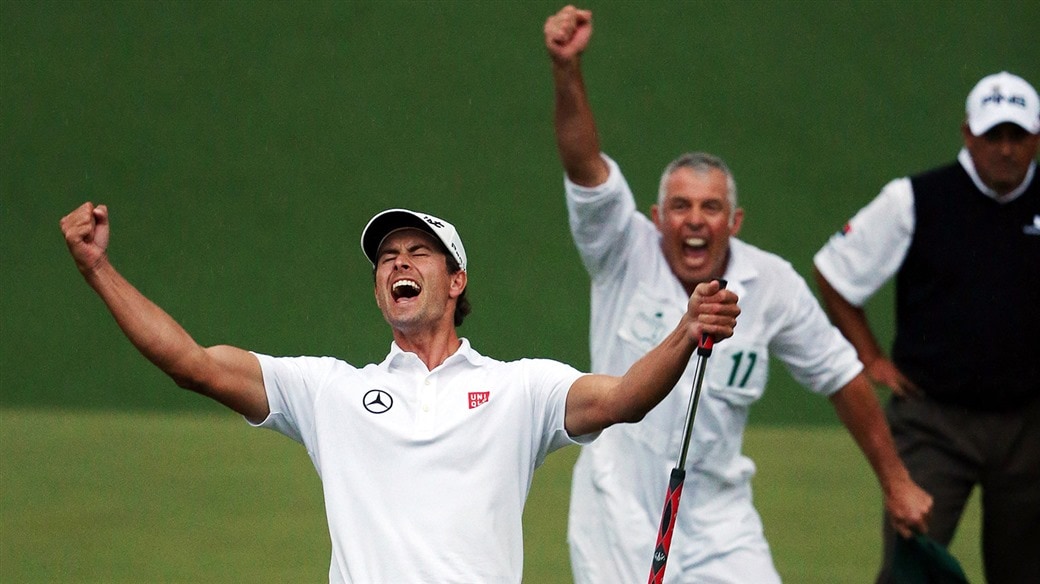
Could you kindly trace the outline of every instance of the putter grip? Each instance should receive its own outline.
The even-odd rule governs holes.
[[[652,563],[648,584],[662,584],[672,537],[674,532],[675,524],[686,473],[685,469],[673,468],[671,472],[667,493]]]
[[[714,343],[714,339],[710,335],[706,334],[702,334],[701,338],[698,344],[697,353],[700,356],[707,357],[711,355]],[[720,285],[720,289],[725,289],[727,285],[727,280],[720,278],[716,281],[718,281]]]

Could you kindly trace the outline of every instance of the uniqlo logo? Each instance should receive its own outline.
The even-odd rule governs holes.
[[[469,404],[469,409],[475,408],[485,403],[489,400],[489,392],[469,392],[468,396]]]

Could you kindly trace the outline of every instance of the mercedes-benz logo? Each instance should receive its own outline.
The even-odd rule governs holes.
[[[366,392],[363,398],[363,404],[366,410],[374,414],[381,414],[391,409],[393,402],[393,398],[388,392],[378,389],[373,389]]]

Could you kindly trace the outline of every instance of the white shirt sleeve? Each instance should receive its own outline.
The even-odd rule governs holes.
[[[329,374],[336,365],[336,360],[329,357],[275,357],[254,353],[260,362],[270,409],[268,417],[259,424],[248,422],[254,426],[272,429],[306,445],[310,449],[314,432],[315,404]]]
[[[600,154],[609,168],[609,176],[603,184],[592,187],[585,187],[572,182],[565,175],[565,187],[570,229],[586,269],[594,278],[612,266],[611,259],[629,246],[629,238],[634,234],[629,223],[636,217],[641,217],[637,210],[633,194],[617,163],[604,154]]]
[[[599,433],[582,436],[569,436],[565,428],[567,397],[572,386],[584,374],[569,365],[546,359],[529,359],[523,361],[531,366],[528,373],[531,384],[535,387],[541,388],[544,396],[545,411],[543,415],[547,430],[543,435],[542,456],[563,446],[574,443],[583,444],[591,442]]]
[[[904,177],[889,182],[874,200],[858,212],[838,233],[834,234],[814,257],[814,265],[839,294],[855,306],[862,306],[901,266],[912,239],[915,223],[912,188],[909,178]]]
[[[784,364],[795,379],[816,393],[829,396],[841,389],[864,368],[854,348],[831,323],[804,280],[791,269],[791,274],[795,277],[785,280],[777,277],[771,278],[770,282],[784,282],[785,298],[784,322],[788,323],[769,341],[770,352]]]

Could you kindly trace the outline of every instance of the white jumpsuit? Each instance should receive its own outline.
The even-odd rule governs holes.
[[[729,288],[738,294],[741,310],[734,336],[716,345],[708,364],[687,464],[687,474],[664,582],[726,582],[735,584],[779,582],[759,516],[753,506],[750,481],[755,471],[754,463],[740,452],[750,406],[761,397],[766,386],[769,356],[779,358],[798,381],[823,397],[836,392],[863,369],[853,349],[828,319],[803,279],[784,259],[731,237],[729,262],[725,274]],[[577,583],[645,582],[648,577],[670,471],[678,458],[695,365],[692,360],[675,390],[640,422],[609,427],[594,443],[584,446],[574,469],[568,533],[574,577]],[[616,163],[605,156],[611,172],[605,184],[587,189],[565,180],[571,231],[591,280],[590,348],[592,372],[619,374],[661,340],[684,311],[689,298],[665,261],[655,225],[636,209],[634,198]]]

